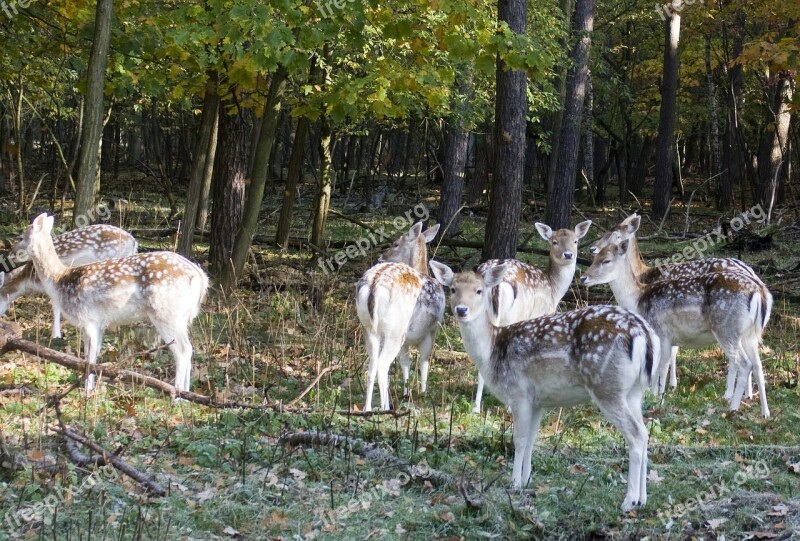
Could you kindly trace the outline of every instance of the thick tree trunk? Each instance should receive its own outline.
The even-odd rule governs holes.
[[[776,203],[780,203],[779,198],[781,179],[781,167],[786,166],[785,162],[788,148],[788,137],[791,118],[790,103],[792,99],[792,86],[791,75],[785,72],[776,73],[772,72],[768,77],[767,95],[769,99],[769,113],[763,128],[759,147],[758,164],[759,183],[757,191],[758,201],[769,214]]]
[[[438,239],[456,236],[460,231],[459,211],[462,205],[469,138],[469,133],[464,127],[465,102],[472,98],[472,82],[470,73],[461,72],[456,83],[457,91],[454,99],[458,101],[453,104],[454,115],[446,122],[444,137],[442,169],[443,177],[440,196],[439,221],[441,228],[438,234]]]
[[[680,33],[680,13],[673,10],[665,23],[665,44],[663,68],[663,76],[661,92],[662,97],[656,146],[656,158],[655,181],[652,211],[653,217],[660,220],[668,211],[673,180],[672,170],[675,158],[675,128],[677,104],[678,72],[678,49]]]
[[[109,50],[111,30],[113,19],[113,8],[114,0],[97,0],[94,38],[87,70],[87,87],[85,115],[81,137],[81,142],[75,201],[73,212],[73,226],[86,225],[87,217],[93,214],[97,194],[98,154],[103,129],[105,72]]]
[[[567,74],[567,85],[564,115],[556,160],[555,173],[548,193],[546,221],[554,229],[569,228],[573,203],[580,146],[580,138],[583,107],[589,73],[588,64],[594,18],[595,0],[577,0],[574,19],[574,33],[578,38],[570,54],[570,67]]]
[[[213,163],[219,116],[219,100],[216,77],[212,75],[206,84],[205,93],[199,131],[195,146],[194,159],[190,173],[190,178],[185,209],[181,225],[178,243],[178,252],[191,257],[194,232],[201,201],[206,173],[209,168],[213,171]],[[212,140],[215,144],[212,149]]]
[[[523,165],[525,156],[527,99],[527,77],[524,71],[507,69],[503,60],[497,57],[496,82],[495,137],[495,158],[489,206],[489,212],[482,254],[484,260],[495,258],[513,258],[516,253],[523,184]],[[525,35],[527,26],[527,0],[498,0],[498,20],[506,23],[512,32]]]
[[[330,123],[326,115],[323,114],[321,118],[321,125],[318,151],[320,160],[319,189],[317,195],[312,229],[311,242],[316,246],[321,246],[326,225],[331,196],[333,171],[331,165],[332,151],[332,140]]]
[[[302,175],[302,168],[310,122],[307,117],[300,117],[297,122],[292,150],[288,166],[287,177],[283,193],[283,200],[278,222],[276,236],[276,243],[283,248],[287,248],[290,234],[296,190]]]
[[[593,126],[593,83],[591,71],[588,71],[587,78],[586,95],[584,99],[583,124],[583,171],[587,185],[589,190],[593,190],[595,185],[594,176],[594,149]],[[593,199],[592,204],[602,204],[601,194],[590,194]]]
[[[484,199],[486,188],[489,183],[490,172],[493,161],[491,136],[492,138],[493,126],[488,123],[481,128],[480,132],[475,135],[474,168],[472,178],[468,188],[467,200],[468,204],[472,205],[476,204]]]
[[[211,218],[209,269],[212,275],[224,290],[231,290],[235,285],[235,273],[233,269],[232,255],[237,234],[241,227],[244,210],[245,189],[248,183],[247,174],[251,127],[245,112],[236,104],[229,102],[220,105],[219,137],[214,168],[214,179],[212,185],[213,208]]]
[[[209,202],[213,177],[215,160],[219,131],[219,113],[216,118],[209,143],[208,152],[205,162],[205,167],[203,172],[202,187],[198,203],[196,223],[196,229],[205,231],[208,219],[209,209]],[[219,111],[219,102],[217,108]]]
[[[233,288],[241,276],[256,228],[269,171],[269,160],[275,138],[287,73],[282,66],[272,76],[266,105],[254,159],[252,176],[247,193],[247,199],[244,205],[241,226],[235,233],[235,241],[231,256],[231,265],[225,268],[221,282],[223,288]],[[250,156],[245,153],[245,161]]]
[[[733,206],[733,193],[729,182],[725,175],[721,175],[722,167],[721,143],[719,129],[719,110],[716,87],[711,62],[711,34],[705,34],[705,62],[707,89],[709,100],[710,129],[709,138],[710,153],[709,160],[709,177],[718,176],[715,180],[716,189],[716,204],[718,209],[727,209]]]

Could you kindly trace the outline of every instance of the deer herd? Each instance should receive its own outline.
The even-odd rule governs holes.
[[[515,424],[512,486],[525,487],[530,481],[532,452],[545,409],[592,402],[622,434],[629,448],[628,484],[622,508],[625,512],[646,503],[648,431],[641,410],[645,390],[664,395],[667,380],[676,387],[676,348],[719,345],[728,360],[725,398],[731,410],[738,410],[744,397],[753,398],[752,375],[756,381],[762,416],[770,417],[759,347],[771,311],[772,296],[762,281],[747,264],[733,258],[697,260],[665,267],[647,268],[635,240],[641,217],[632,215],[590,246],[595,259],[579,280],[584,285],[609,284],[619,306],[595,305],[560,313],[557,307],[574,281],[579,243],[592,226],[588,219],[572,229],[554,230],[538,222],[535,229],[549,244],[549,261],[546,271],[514,259],[484,261],[475,271],[455,272],[442,262],[428,260],[428,245],[437,236],[439,225],[423,230],[423,222],[416,223],[389,247],[357,283],[355,302],[368,357],[365,410],[371,410],[374,387],[377,378],[381,410],[391,409],[389,374],[394,359],[399,356],[405,396],[409,394],[410,348],[418,349],[420,390],[425,393],[435,336],[444,319],[447,293],[467,353],[479,370],[474,409],[479,414],[484,386],[511,411]],[[171,350],[176,362],[175,388],[189,391],[193,351],[188,332],[208,289],[208,279],[202,268],[177,254],[166,251],[137,254],[137,242],[127,231],[108,225],[87,226],[52,238],[53,218],[42,214],[23,232],[15,248],[31,260],[0,276],[0,315],[4,314],[12,301],[30,292],[46,293],[54,311],[53,337],[61,337],[61,315],[81,330],[87,362],[95,364],[107,327],[148,320]],[[87,393],[94,389],[95,377],[89,374],[85,383]]]

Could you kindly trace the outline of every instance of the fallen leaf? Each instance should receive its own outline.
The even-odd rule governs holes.
[[[211,488],[207,489],[195,495],[200,503],[211,499],[215,497],[217,493],[215,489]]]
[[[800,474],[800,462],[796,462],[798,463],[790,463],[788,464],[790,473]]]
[[[705,524],[708,529],[715,530],[728,521],[730,519],[724,518],[716,518],[714,519],[710,519],[705,522]]]
[[[453,513],[449,511],[446,512],[441,514],[440,517],[443,521],[450,523],[454,521],[455,517]]]
[[[654,469],[650,469],[649,474],[648,472],[647,480],[653,483],[654,484],[658,484],[662,482],[664,478],[659,475],[658,471]]]
[[[586,472],[586,467],[580,464],[574,464],[570,466],[569,465],[568,471],[572,474],[581,474]]]
[[[753,539],[772,539],[778,536],[776,534],[771,532],[761,531],[757,531],[753,532],[748,532],[744,539],[748,540]]]
[[[226,526],[223,531],[223,533],[232,537],[239,537],[241,536],[240,532],[233,528],[229,526]]]
[[[769,516],[773,516],[777,517],[786,515],[788,511],[788,506],[784,504],[780,504],[778,505],[772,506],[772,510],[766,514]]]

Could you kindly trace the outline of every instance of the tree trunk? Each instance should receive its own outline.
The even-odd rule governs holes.
[[[216,75],[211,75],[206,84],[205,93],[199,131],[195,146],[194,159],[190,173],[190,178],[185,209],[180,231],[178,243],[178,252],[191,257],[194,231],[205,185],[205,174],[209,169],[213,172],[213,165],[219,116],[219,99],[217,88]]]
[[[331,136],[331,128],[329,120],[323,107],[321,114],[319,146],[319,189],[317,194],[310,241],[316,246],[321,246],[326,225],[327,217],[330,204],[332,187],[332,148],[333,140]],[[325,63],[323,74],[323,87],[329,86],[331,81],[329,69],[330,63],[330,50],[327,42],[323,48],[323,56]]]
[[[492,143],[491,139],[493,130],[491,123],[486,123],[475,136],[474,164],[473,175],[469,186],[467,198],[468,204],[473,205],[483,201],[486,188],[489,182],[490,170],[493,162],[492,149]]]
[[[282,205],[278,221],[276,236],[276,243],[285,249],[288,245],[294,206],[296,189],[302,175],[302,166],[305,154],[305,150],[310,121],[307,117],[300,117],[297,122],[294,140],[288,166],[287,178],[284,188]]]
[[[110,43],[110,37],[113,18],[113,8],[114,0],[97,0],[94,38],[87,70],[87,87],[85,113],[81,141],[75,200],[73,212],[73,226],[86,225],[87,216],[93,213],[96,202],[96,183],[98,163],[98,153],[103,129],[105,73]]]
[[[725,24],[724,31],[726,37],[730,32],[733,41],[728,61],[722,65],[727,74],[728,80],[726,96],[728,103],[723,153],[725,169],[720,179],[720,190],[726,199],[730,197],[731,207],[734,203],[734,187],[738,184],[743,187],[747,168],[745,164],[747,154],[739,120],[742,103],[742,90],[743,84],[742,65],[731,61],[738,58],[743,50],[745,16],[744,11],[740,10],[735,15],[732,27]]]
[[[719,176],[715,179],[717,208],[721,210],[731,208],[733,204],[733,195],[730,184],[725,182],[724,175],[719,175],[722,171],[721,143],[719,131],[719,111],[716,88],[711,62],[711,34],[705,34],[705,61],[707,88],[709,99],[710,129],[710,148],[709,177]]]
[[[556,159],[555,171],[548,194],[546,221],[553,229],[570,228],[571,213],[573,204],[580,145],[581,126],[584,100],[589,73],[588,64],[594,18],[595,0],[578,0],[575,8],[574,33],[578,38],[570,54],[570,65],[567,75],[567,85],[564,115]]]
[[[250,142],[250,127],[245,111],[240,108],[238,104],[228,101],[220,106],[219,138],[214,167],[214,179],[212,184],[213,210],[211,217],[209,268],[212,275],[225,291],[234,288],[236,275],[233,270],[232,255],[237,234],[241,226],[244,209],[245,190],[248,183],[247,174],[247,166]]]
[[[454,99],[458,101],[452,107],[454,113],[445,126],[442,169],[443,177],[440,196],[439,217],[441,228],[437,238],[451,238],[460,232],[459,210],[462,204],[469,138],[469,133],[464,127],[465,102],[471,99],[472,93],[471,89],[472,85],[471,75],[465,72],[461,72],[456,83],[457,90]]]
[[[781,176],[780,167],[786,166],[785,162],[788,146],[788,136],[791,118],[790,103],[792,99],[792,86],[791,76],[786,72],[771,72],[768,76],[768,86],[766,94],[769,98],[769,114],[762,132],[759,148],[758,163],[759,182],[757,191],[758,201],[770,216],[774,204],[779,202],[778,197],[780,192]]]
[[[495,258],[513,258],[516,253],[523,184],[523,165],[525,156],[527,99],[527,77],[525,71],[507,69],[503,60],[497,56],[496,81],[495,136],[495,159],[489,206],[489,211],[482,254],[484,260]],[[527,0],[498,0],[498,21],[507,23],[510,31],[525,36],[527,24]]]
[[[583,168],[587,185],[589,190],[593,190],[595,185],[594,176],[594,149],[593,126],[593,85],[592,74],[589,70],[587,77],[586,95],[584,99],[583,124]],[[601,194],[590,194],[593,205],[602,204]]]
[[[275,137],[287,74],[283,67],[279,67],[272,77],[254,160],[252,176],[247,194],[247,199],[244,205],[241,227],[238,231],[234,230],[235,240],[231,255],[231,265],[227,266],[223,272],[221,284],[224,288],[233,288],[242,274],[247,255],[249,251],[256,228],[269,171],[269,160]],[[245,168],[249,156],[245,154]]]
[[[661,94],[661,105],[656,146],[656,161],[654,193],[652,211],[653,217],[659,220],[667,213],[669,205],[673,180],[672,171],[675,158],[675,129],[677,102],[678,72],[678,51],[680,28],[680,13],[673,10],[665,23],[665,42],[663,76]]]

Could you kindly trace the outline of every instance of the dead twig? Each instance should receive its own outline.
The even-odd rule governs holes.
[[[287,407],[292,407],[310,392],[319,382],[322,377],[326,374],[339,369],[343,366],[341,364],[337,364],[323,368],[314,380],[305,388],[301,394],[287,404]]]

